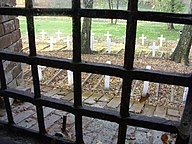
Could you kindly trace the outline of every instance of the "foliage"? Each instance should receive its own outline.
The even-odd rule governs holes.
[[[153,9],[163,12],[180,12],[184,11],[185,7],[185,5],[183,1],[184,0],[154,0],[153,7]]]

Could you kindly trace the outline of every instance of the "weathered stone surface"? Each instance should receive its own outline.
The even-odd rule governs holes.
[[[107,105],[108,107],[117,108],[119,105],[121,101],[121,97],[114,97]]]
[[[7,87],[12,88],[18,87],[17,86],[16,79],[14,79],[14,80],[10,82],[7,86]]]
[[[59,92],[61,91],[58,89],[52,89],[43,95],[48,96],[52,96],[58,93]]]
[[[4,33],[4,29],[3,24],[0,24],[0,36],[3,36],[5,32]]]
[[[11,33],[12,43],[14,43],[20,39],[21,37],[20,29],[18,29],[16,30]]]
[[[17,65],[13,68],[12,73],[14,79],[22,72],[21,65],[22,64],[19,64]]]
[[[6,34],[8,35],[5,35],[1,37],[0,38],[0,49],[5,48],[11,45],[12,44],[12,40],[11,37],[12,39],[11,34]]]
[[[153,116],[155,109],[155,107],[150,105],[145,105],[144,109],[142,114],[147,116],[151,116],[149,117]]]
[[[53,89],[52,87],[47,87],[49,86],[42,88],[42,90],[43,92],[47,92]]]
[[[5,75],[6,81],[7,84],[11,82],[13,80],[13,76],[11,70],[9,73],[8,71]]]
[[[172,109],[168,108],[167,113],[167,115],[176,117],[180,117],[180,112],[177,110]]]
[[[48,116],[45,118],[45,126],[47,129],[57,121],[60,119],[61,119],[61,117],[57,115],[53,114]]]
[[[91,92],[84,92],[82,95],[82,99],[84,100],[90,97],[93,93]]]
[[[19,23],[19,19],[17,18],[16,17],[14,21],[15,25],[15,29],[19,29],[20,27]]]
[[[94,94],[92,95],[87,99],[84,101],[84,103],[89,104],[95,104],[97,100],[98,101],[99,100],[102,95],[103,94]]]
[[[62,98],[62,99],[70,101],[71,100],[74,98],[74,94],[75,93],[71,92],[70,93],[63,97]]]
[[[154,116],[165,118],[167,110],[167,108],[163,106],[157,106],[155,112],[154,111]]]
[[[15,24],[14,20],[9,20],[11,21],[8,21],[4,23],[3,22],[5,33],[6,34],[7,34],[14,31],[15,29]]]
[[[15,123],[18,123],[24,120],[35,113],[35,112],[31,110],[26,110],[28,111],[24,111],[16,115],[14,118]]]
[[[135,101],[131,108],[130,107],[130,112],[139,113],[141,113],[144,107],[145,103],[146,102],[139,103],[141,102]]]
[[[102,96],[99,100],[99,101],[104,102],[109,102],[112,98],[113,97],[109,95],[106,95]]]
[[[37,120],[36,119],[28,118],[22,121],[23,122],[18,123],[18,125],[26,128],[30,128],[32,126],[36,123],[37,123]]]

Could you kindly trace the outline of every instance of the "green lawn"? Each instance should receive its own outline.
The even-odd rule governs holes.
[[[168,30],[167,28],[167,24],[165,23],[149,22],[139,21],[137,25],[137,38],[141,36],[141,34],[145,34],[148,40],[149,39],[157,39],[160,35],[164,35],[164,38],[165,36],[167,40],[177,40],[179,37],[179,32],[182,28],[183,26],[182,25],[174,24],[175,28],[174,30]],[[36,34],[39,35],[43,28],[50,36],[56,36],[55,31],[56,33],[59,29],[64,35],[70,35],[72,32],[72,19],[68,17],[35,17],[35,24]],[[111,24],[109,21],[105,22],[106,21],[97,20],[93,19],[95,20],[92,23],[92,28],[93,34],[94,32],[96,36],[104,36],[109,30],[109,33],[116,37],[121,37],[125,35],[126,27],[125,21],[121,21],[123,22],[116,24]],[[19,17],[20,21],[21,31],[22,34],[26,34],[26,28],[27,30],[26,23],[26,19],[23,17]]]

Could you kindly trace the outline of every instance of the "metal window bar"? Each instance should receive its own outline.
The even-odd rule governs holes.
[[[19,15],[26,16],[28,25],[30,55],[22,54],[17,54],[4,51],[0,51],[0,76],[1,84],[0,95],[4,96],[8,119],[8,123],[0,122],[9,127],[7,128],[15,129],[19,131],[23,131],[36,136],[50,140],[55,138],[46,134],[45,130],[42,106],[45,106],[69,112],[75,115],[75,121],[76,143],[83,143],[82,124],[82,116],[86,116],[119,123],[118,144],[124,144],[125,140],[127,125],[137,126],[151,129],[177,133],[178,135],[176,143],[188,143],[190,138],[191,115],[192,105],[191,107],[192,96],[192,74],[183,74],[163,72],[133,68],[134,53],[135,47],[136,29],[138,20],[148,21],[165,22],[184,24],[192,24],[191,14],[180,14],[157,12],[146,12],[138,11],[138,0],[129,0],[128,11],[118,10],[83,9],[80,6],[80,0],[72,0],[72,9],[67,9],[33,8],[32,0],[26,0],[26,8],[0,8],[0,15]],[[114,18],[127,20],[126,39],[124,61],[124,66],[113,66],[81,61],[81,38],[81,23],[80,21],[81,17],[100,18]],[[181,122],[177,122],[163,119],[164,118],[150,117],[129,113],[129,106],[131,83],[133,79],[141,80],[145,80],[153,82],[184,86],[189,87],[189,91]],[[52,58],[45,56],[40,56],[36,54],[35,40],[33,16],[70,16],[73,20],[73,57],[72,61],[67,59],[56,58]],[[122,94],[120,109],[119,113],[112,110],[105,110],[101,108],[94,108],[82,105],[81,78],[81,72],[94,73],[119,77],[123,79]],[[37,71],[37,65],[42,65],[55,68],[68,69],[74,72],[74,105],[63,100],[51,99],[40,94],[40,88]],[[6,60],[18,62],[26,63],[32,66],[32,70],[34,89],[34,95],[7,88],[5,78],[3,67],[2,60]],[[9,97],[19,99],[36,105],[38,118],[39,132],[36,132],[28,129],[22,128],[14,124],[13,117],[8,99]],[[64,140],[56,140],[67,143],[75,143]]]

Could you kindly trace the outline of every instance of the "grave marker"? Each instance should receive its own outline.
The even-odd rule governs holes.
[[[41,81],[43,77],[42,76],[42,69],[45,69],[47,67],[39,65],[37,66],[38,70],[39,81]]]
[[[162,36],[157,38],[160,40],[160,47],[164,46],[163,45],[163,41],[166,40],[163,36],[164,35],[160,35]]]
[[[108,49],[108,53],[111,53],[111,41],[110,36],[112,36],[109,32],[108,30],[107,33],[108,34],[103,35],[107,37],[107,43]]]
[[[94,37],[95,33],[92,33],[91,31],[91,49],[93,52],[94,48],[94,40],[95,42]]]
[[[123,36],[123,44],[127,43],[126,42],[126,36]]]
[[[40,33],[42,37],[41,37],[44,41],[45,37],[45,34],[47,34],[43,29]]]
[[[189,87],[185,87],[184,90],[183,97],[183,101],[186,101],[189,89]]]
[[[62,33],[59,29],[56,33],[57,37],[57,40],[60,40],[60,36]]]
[[[110,88],[110,76],[106,75],[105,76],[105,84],[104,89],[108,91]],[[108,61],[105,63],[110,64],[111,64],[111,61]]]
[[[155,51],[159,49],[159,46],[156,46],[156,43],[154,41],[152,46],[149,47],[152,49],[152,57],[155,57]]]
[[[149,86],[149,81],[144,81],[144,85],[142,95],[142,97],[145,97],[147,95]],[[146,70],[147,69],[151,70],[151,66],[146,66]]]
[[[69,70],[67,70],[67,75],[68,81],[68,85],[73,85],[73,72]],[[72,58],[67,58],[70,60]]]
[[[48,39],[48,43],[50,44],[50,49],[53,49],[53,45],[55,42],[53,37],[51,36],[49,41]]]
[[[70,40],[71,42],[70,36],[67,36],[67,49],[71,49]]]
[[[143,33],[141,37],[138,38],[142,40],[142,46],[144,46],[144,44],[146,37],[144,35]]]

